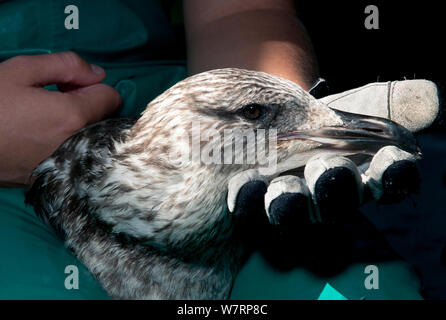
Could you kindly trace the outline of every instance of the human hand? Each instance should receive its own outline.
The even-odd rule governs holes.
[[[253,210],[265,212],[270,223],[282,232],[291,232],[314,223],[340,223],[347,221],[352,213],[361,205],[368,201],[379,200],[389,202],[398,201],[418,191],[420,181],[417,164],[417,156],[402,150],[394,146],[388,146],[380,149],[374,156],[371,162],[359,167],[350,159],[329,153],[317,154],[308,161],[305,167],[303,176],[288,175],[280,176],[271,180],[259,173],[255,168],[239,173],[230,180],[228,188],[228,205],[229,211],[237,216],[255,214]]]
[[[96,122],[117,110],[121,103],[121,99],[119,93],[111,87],[100,83],[105,77],[105,71],[99,67],[88,63],[72,52],[59,53],[31,56],[18,56],[0,63],[0,186],[24,186],[30,183],[29,178],[31,172],[41,161],[49,156],[63,141],[88,124]],[[57,84],[60,91],[48,91],[42,87],[52,84]]]
[[[233,177],[228,186],[228,210],[236,215],[258,214],[260,210],[265,212],[269,222],[281,231],[293,232],[299,227],[304,227],[316,222],[336,223],[348,220],[350,214],[366,201],[377,200],[385,202],[397,201],[417,191],[420,181],[416,161],[419,156],[411,154],[393,146],[388,146],[379,150],[370,161],[356,160],[356,163],[347,158],[327,153],[319,153],[308,161],[303,171],[295,176],[288,175],[279,177],[272,180],[253,169],[241,173]],[[384,84],[373,84],[321,99],[323,103],[334,104],[335,108],[341,106],[344,111],[359,112],[364,109],[371,116],[374,109],[381,114],[388,109],[391,115],[396,115],[394,120],[415,131],[430,125],[438,113],[438,99],[436,86],[431,82],[424,80],[413,80]],[[389,99],[379,99],[380,94],[388,98],[387,88],[392,88],[391,94],[399,98]],[[378,104],[382,100],[391,105]],[[367,106],[367,101],[372,101],[373,105]],[[424,108],[427,112],[421,112],[419,108]],[[400,116],[405,111],[405,117]],[[358,106],[359,101],[362,105]]]

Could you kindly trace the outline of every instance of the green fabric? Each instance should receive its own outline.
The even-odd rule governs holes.
[[[98,63],[106,69],[107,75],[105,82],[116,88],[123,96],[123,107],[117,116],[137,116],[144,110],[148,102],[175,83],[186,77],[186,70],[183,62],[167,61],[144,61],[138,58],[146,55],[137,52],[149,43],[156,45],[160,40],[171,36],[156,1],[147,1],[130,0],[125,3],[115,0],[102,1],[82,0],[65,1],[51,0],[19,0],[0,3],[0,61],[19,54],[34,54],[73,50],[79,53],[91,62]],[[24,206],[24,189],[0,189],[0,299],[108,299],[107,295],[85,267],[68,251],[50,228],[43,224],[30,207]],[[300,268],[289,272],[278,272],[272,268],[256,253],[243,268],[235,284],[232,295],[233,299],[317,299],[328,282],[347,299],[373,298],[419,298],[418,283],[403,262],[393,262],[380,265],[382,287],[375,291],[364,290],[364,265],[354,265],[338,277],[330,279],[320,279]],[[66,30],[63,25],[66,16],[63,9],[66,4],[78,5],[80,13],[80,30]],[[67,265],[76,265],[79,269],[79,290],[66,290],[64,284],[67,275],[64,271]],[[142,9],[137,12],[138,4]]]
[[[119,112],[119,116],[137,116],[146,109],[147,103],[155,98],[164,91],[187,76],[186,69],[184,63],[178,62],[165,62],[157,61],[155,62],[133,63],[123,63],[117,64],[107,63],[101,64],[105,69],[107,73],[107,77],[104,82],[116,88],[120,93],[123,99],[123,106]]]
[[[108,299],[107,294],[83,265],[68,251],[50,228],[43,224],[30,207],[24,205],[24,191],[20,189],[0,189],[0,299]],[[79,290],[67,290],[64,284],[67,274],[63,273],[67,265],[76,265],[79,270]]]
[[[47,48],[54,50],[72,49],[81,51],[96,52],[111,52],[134,48],[143,44],[147,41],[148,36],[143,24],[130,10],[115,0],[109,0],[105,6],[103,2],[84,0],[70,1],[69,4],[76,5],[79,10],[80,26],[79,30],[67,30],[64,26],[66,15],[63,10],[68,3],[61,1],[50,1],[46,0],[28,1],[8,1],[1,5],[0,27],[2,31],[0,35],[0,42],[3,50],[10,50],[28,48]],[[102,16],[109,17],[99,22],[97,18]],[[97,28],[99,24],[107,23],[104,27]],[[94,29],[94,36],[91,35]]]
[[[74,0],[69,2],[57,0],[17,0],[0,3],[0,49],[4,51],[10,50],[41,49],[54,51],[73,50],[84,54],[95,55],[100,58],[135,49],[141,47],[147,43],[156,42],[163,38],[170,37],[167,18],[163,16],[161,9],[156,1],[139,1],[139,11],[132,10],[130,5],[136,1],[125,2],[116,0],[101,1],[87,0]],[[76,5],[79,11],[79,30],[67,30],[64,23],[67,16],[64,11],[66,5]]]
[[[386,262],[380,262],[358,263],[350,265],[346,270],[337,276],[326,278],[321,278],[303,268],[296,268],[290,271],[279,271],[271,267],[260,254],[256,252],[248,261],[241,271],[236,281],[232,292],[231,299],[270,299],[274,300],[281,299],[291,300],[295,299],[314,300],[319,297],[328,283],[347,299],[352,300],[364,299],[369,300],[412,299],[417,300],[422,298],[419,293],[420,284],[418,279],[405,262],[399,260]],[[364,282],[368,274],[364,273],[365,267],[371,264],[377,265],[379,272],[379,290],[365,289]]]

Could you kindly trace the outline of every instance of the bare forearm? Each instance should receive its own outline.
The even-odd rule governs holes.
[[[295,16],[293,1],[285,0],[246,0],[242,1],[232,0],[184,0],[185,12],[186,32],[188,47],[188,63],[189,73],[193,74],[212,69],[227,67],[234,67],[262,71],[277,75],[299,83],[305,89],[309,89],[317,76],[317,66],[312,53],[311,44],[303,27]]]

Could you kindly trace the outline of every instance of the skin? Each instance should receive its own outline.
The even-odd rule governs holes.
[[[310,41],[303,26],[296,17],[296,12],[293,1],[289,0],[195,0],[186,0],[184,4],[186,35],[188,48],[188,68],[191,75],[208,70],[228,67],[246,69],[266,72],[295,82],[308,91],[316,80],[318,71]]]
[[[66,52],[45,55],[29,56],[18,56],[10,59],[0,64],[0,187],[24,186],[30,183],[29,174],[41,161],[51,155],[61,143],[86,125],[96,122],[116,111],[122,102],[119,93],[109,86],[100,83],[105,77],[105,71],[100,67],[91,65],[72,52]],[[62,92],[50,92],[42,87],[51,84],[57,84]]]

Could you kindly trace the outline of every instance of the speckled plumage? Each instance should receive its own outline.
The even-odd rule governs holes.
[[[177,165],[168,160],[169,155],[186,147],[181,137],[192,121],[200,121],[203,131],[213,128],[219,131],[238,128],[265,129],[276,128],[279,134],[297,130],[307,132],[325,127],[342,126],[343,120],[338,114],[316,100],[294,83],[264,73],[235,69],[221,69],[207,72],[191,77],[177,84],[150,103],[139,120],[122,119],[107,120],[87,127],[68,140],[34,171],[37,178],[27,196],[27,201],[34,206],[36,212],[62,235],[66,244],[97,278],[112,298],[125,299],[219,299],[228,297],[243,254],[243,245],[233,234],[235,219],[226,208],[227,183],[232,175],[257,165],[205,165],[193,162]],[[283,140],[277,146],[279,163],[286,163],[293,155],[313,150],[322,144],[312,141]],[[268,108],[268,114],[259,121],[249,121],[238,114],[241,107],[251,103],[263,104]],[[292,163],[280,168],[284,170],[292,168]]]

